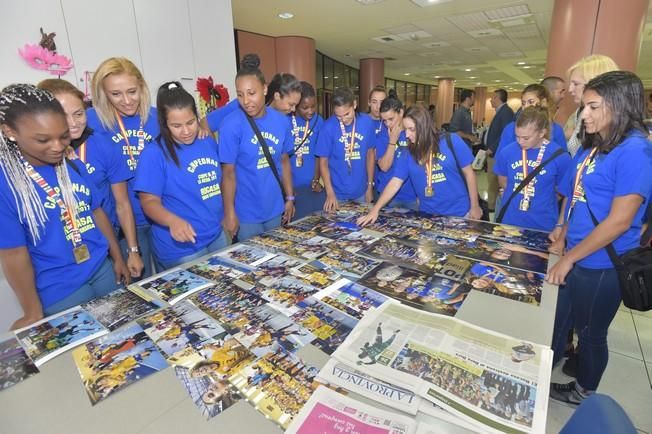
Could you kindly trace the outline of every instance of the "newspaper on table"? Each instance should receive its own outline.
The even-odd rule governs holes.
[[[415,432],[417,424],[412,417],[390,412],[362,403],[320,385],[285,432],[289,434],[336,433],[379,434],[410,434]]]
[[[523,341],[478,327],[457,319],[424,312],[398,304],[385,304],[378,309],[367,314],[332,357],[351,366],[361,366],[368,375],[411,390],[417,390],[421,396],[489,432],[511,432],[544,433],[552,362],[552,351],[547,347]]]

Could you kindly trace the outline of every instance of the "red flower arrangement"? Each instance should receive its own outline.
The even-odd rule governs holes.
[[[229,102],[229,97],[228,90],[221,84],[214,84],[212,77],[210,76],[207,78],[198,78],[196,84],[196,89],[199,94],[200,105],[205,106],[206,112],[210,112],[225,105]]]

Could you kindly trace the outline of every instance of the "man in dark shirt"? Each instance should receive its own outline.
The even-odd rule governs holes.
[[[460,105],[451,118],[449,127],[449,131],[458,134],[471,147],[477,138],[473,133],[473,124],[470,110],[474,103],[475,94],[473,90],[465,89],[461,93],[460,99],[461,99]]]
[[[507,104],[507,92],[503,89],[496,89],[491,99],[491,105],[497,111],[490,125],[486,139],[488,163],[487,177],[488,183],[488,206],[490,211],[494,210],[499,186],[497,177],[492,170],[495,163],[495,157],[498,151],[498,146],[502,132],[506,125],[510,123],[514,120],[514,112]]]

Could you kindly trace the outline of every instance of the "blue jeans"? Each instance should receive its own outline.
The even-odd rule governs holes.
[[[157,259],[155,263],[157,272],[161,272],[167,269],[192,261],[221,249],[228,245],[227,239],[224,231],[222,231],[218,237],[208,245],[194,253],[169,262],[164,262]]]
[[[295,215],[293,220],[297,220],[318,211],[322,211],[326,196],[325,191],[318,193],[313,192],[311,186],[309,185],[295,188],[295,194],[296,198],[295,205]]]
[[[150,277],[153,273],[154,258],[151,241],[151,225],[144,225],[142,226],[136,226],[136,231],[138,246],[140,250],[140,253],[144,266],[141,276],[133,279],[135,281]],[[126,252],[128,247],[126,238],[122,238],[120,241],[120,247],[126,263],[127,260],[127,256]]]
[[[90,278],[84,285],[63,299],[43,309],[44,315],[49,316],[94,299],[106,295],[115,290],[118,286],[113,268],[112,262],[107,257],[100,267]]]
[[[240,223],[239,229],[237,233],[237,239],[233,242],[242,242],[254,236],[278,227],[280,226],[281,222],[281,215],[263,222],[259,223]]]
[[[608,361],[608,354],[607,337],[608,329],[621,303],[621,293],[616,269],[590,269],[575,265],[566,278],[566,285],[559,288],[553,337],[554,363],[558,362],[564,355],[569,330],[574,327],[579,336],[579,348],[577,378],[577,383],[585,389],[592,391],[596,390],[598,386]]]

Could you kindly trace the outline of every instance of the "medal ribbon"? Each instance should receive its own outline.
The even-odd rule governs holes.
[[[293,113],[292,117],[293,131],[293,136],[295,136],[295,145],[299,145],[305,143],[306,139],[309,129],[309,120],[306,121],[306,123],[303,137],[299,141],[299,128],[297,124],[295,115]],[[299,146],[295,153],[297,158],[301,158],[303,153],[302,148],[304,146]]]
[[[522,149],[522,165],[523,179],[526,179],[528,175],[528,166],[527,151],[524,149]],[[545,143],[540,147],[533,169],[535,169],[539,166],[541,162],[546,149],[547,143]],[[531,194],[532,189],[531,185],[532,179],[530,182],[523,190],[524,199],[529,201]]]
[[[60,194],[55,191],[47,182],[33,167],[30,163],[23,159],[23,164],[28,175],[38,186],[42,188],[49,198],[54,199],[61,211],[66,229],[71,235],[74,247],[78,247],[82,242],[81,234],[75,221],[68,207],[62,199]]]
[[[346,141],[347,132],[346,134],[344,123],[340,121],[340,126],[343,140],[345,141],[345,160],[347,164],[350,172],[351,168],[351,159],[353,152],[355,141],[355,134],[356,122],[354,117],[353,124],[351,134],[351,138],[350,143]]]
[[[581,187],[581,182],[584,174],[584,170],[588,162],[592,160],[594,156],[597,151],[597,148],[593,148],[591,152],[585,158],[581,164],[579,168],[575,177],[573,192],[571,203],[570,207],[568,212],[566,221],[569,222],[571,214],[579,198],[583,196],[583,190]]]
[[[432,175],[433,161],[432,163],[433,154],[431,150],[428,155],[428,159],[426,161],[425,166],[426,178],[427,190],[430,191],[432,190]]]
[[[134,163],[136,162],[131,147],[126,130],[122,121],[120,114],[116,110],[116,117],[121,133],[126,144],[129,155],[130,160]],[[137,133],[138,141],[138,151],[142,150],[144,146],[144,136],[143,123],[141,119],[139,129]]]

